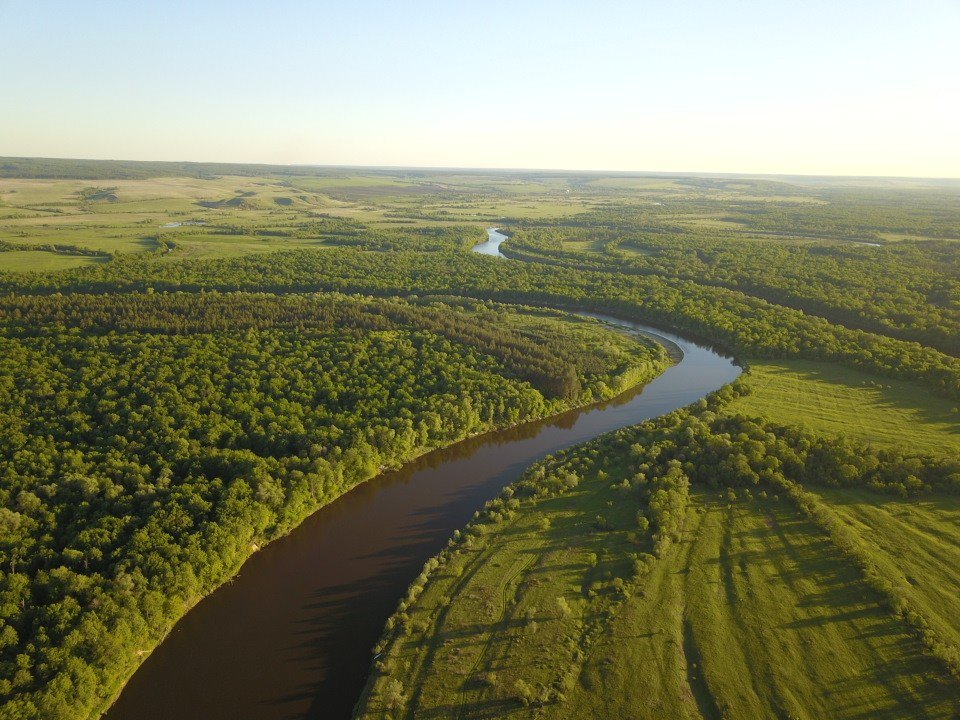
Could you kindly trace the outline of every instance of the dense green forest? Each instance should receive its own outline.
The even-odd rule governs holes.
[[[797,357],[838,362],[890,377],[919,379],[938,393],[954,399],[960,398],[960,360],[931,347],[847,327],[733,290],[703,285],[692,281],[648,275],[619,275],[614,278],[607,272],[535,263],[491,263],[485,258],[457,251],[378,253],[343,248],[316,252],[304,251],[219,260],[183,262],[172,266],[147,258],[131,257],[102,266],[64,272],[53,276],[18,276],[0,282],[0,290],[37,293],[64,292],[199,291],[265,290],[281,293],[320,291],[364,292],[385,295],[432,293],[462,295],[505,302],[589,308],[636,320],[669,326],[750,356],[777,358]]]
[[[651,232],[629,232],[600,228],[569,230],[531,230],[514,233],[508,246],[514,257],[611,272],[672,277],[735,290],[827,318],[833,322],[926,344],[955,355],[960,353],[960,267],[952,241],[901,242],[887,245],[841,244],[819,241],[800,244],[772,243],[723,233],[664,228]],[[590,255],[564,248],[589,242],[602,247],[602,252]]]

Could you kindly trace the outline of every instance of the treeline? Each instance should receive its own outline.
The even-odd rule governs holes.
[[[108,258],[113,257],[109,252],[70,244],[38,243],[21,243],[0,239],[0,252],[25,251],[41,251],[69,255]]]
[[[871,235],[879,240],[885,232],[941,238],[960,238],[960,213],[956,210],[960,193],[955,189],[900,189],[896,190],[864,189],[859,190],[834,188],[820,191],[815,195],[821,202],[770,202],[754,200],[738,200],[729,215],[751,228],[759,230],[786,232],[797,235],[814,235],[856,239]]]
[[[679,192],[665,188],[635,203],[620,202],[598,207],[573,217],[573,223],[584,226],[603,227],[628,232],[655,225],[675,223],[697,228],[700,219],[723,221],[727,225],[734,225],[737,232],[852,241],[883,241],[888,234],[960,240],[960,186],[954,181],[926,181],[926,187],[906,188],[860,188],[831,186],[827,183],[757,183],[749,180],[717,181],[709,179],[676,180],[697,190]],[[567,224],[566,219],[552,224]]]
[[[880,375],[921,381],[938,394],[960,400],[960,359],[915,343],[836,325],[824,319],[724,288],[710,287],[686,280],[637,275],[622,275],[535,263],[493,262],[470,253],[452,251],[428,253],[405,252],[373,253],[344,249],[297,251],[232,259],[168,263],[149,258],[128,256],[104,265],[42,276],[8,275],[0,281],[0,293],[129,292],[153,288],[166,291],[235,290],[266,290],[283,293],[325,290],[383,295],[450,294],[524,304],[589,308],[643,322],[665,325],[748,356],[767,358],[799,358],[837,362]]]
[[[810,313],[843,325],[929,345],[956,356],[960,353],[960,254],[954,241],[903,242],[877,247],[835,242],[799,242],[746,239],[729,232],[708,232],[669,227],[655,231],[623,232],[599,228],[525,230],[514,233],[506,250],[511,257],[608,272],[664,276],[727,288]],[[589,241],[604,248],[602,254],[564,250],[565,241]]]
[[[344,170],[303,166],[196,162],[158,161],[133,161],[4,157],[0,161],[0,177],[14,178],[89,179],[148,179],[162,177],[214,178],[222,175],[247,176],[344,177]],[[365,173],[377,172],[365,169]]]
[[[445,303],[431,297],[408,302],[399,299],[359,297],[339,294],[281,296],[263,293],[203,293],[134,293],[108,296],[83,294],[44,296],[0,296],[0,321],[10,333],[21,337],[46,333],[50,327],[74,328],[88,332],[127,331],[174,334],[276,329],[281,330],[426,330],[494,357],[506,376],[529,382],[547,397],[571,402],[580,400],[585,388],[623,376],[642,366],[650,378],[666,364],[666,354],[659,345],[649,348],[650,363],[606,347],[601,332],[581,334],[587,330],[547,323],[519,323],[511,308],[472,302],[468,306],[452,298]]]

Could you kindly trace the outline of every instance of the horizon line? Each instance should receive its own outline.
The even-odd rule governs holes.
[[[960,176],[885,175],[776,172],[685,170],[672,171],[666,170],[626,170],[555,168],[458,166],[355,164],[299,162],[285,163],[272,163],[251,161],[129,159],[117,158],[65,157],[19,155],[0,155],[0,161],[13,160],[47,160],[71,162],[81,162],[165,164],[257,166],[267,168],[305,168],[376,170],[389,170],[497,172],[575,174],[658,176],[718,176],[772,178],[821,178],[843,180],[917,180],[960,181]]]

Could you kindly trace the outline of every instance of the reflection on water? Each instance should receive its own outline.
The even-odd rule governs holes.
[[[507,239],[507,236],[499,232],[497,228],[487,228],[488,240],[482,243],[473,246],[472,250],[480,254],[488,255],[502,258],[505,257],[499,250],[500,245]]]
[[[171,718],[203,718],[207,720],[271,720],[348,718],[364,684],[370,661],[369,653],[397,602],[427,559],[438,552],[455,529],[462,527],[479,507],[539,458],[602,433],[648,419],[686,405],[733,380],[740,372],[729,358],[668,333],[616,321],[666,338],[683,350],[683,360],[645,387],[603,404],[473,438],[429,454],[363,484],[307,519],[298,529],[249,558],[237,578],[194,607],[140,669],[106,717],[110,720],[167,720]]]

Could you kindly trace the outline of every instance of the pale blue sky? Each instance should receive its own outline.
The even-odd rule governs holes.
[[[760,2],[499,2],[308,2],[304,0],[159,2],[0,0],[0,155],[341,164],[960,176],[960,0]]]

